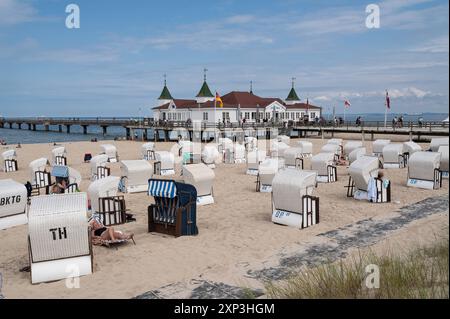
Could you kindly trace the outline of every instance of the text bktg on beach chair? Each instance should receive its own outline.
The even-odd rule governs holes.
[[[27,191],[26,187],[22,184],[15,181],[11,179],[7,179],[3,180],[0,180],[0,230],[5,229],[16,226],[26,224],[27,222],[26,210],[27,200]]]
[[[155,203],[148,206],[148,231],[171,235],[176,237],[183,236],[198,235],[198,229],[196,223],[196,210],[197,192],[194,186],[188,184],[176,182],[172,180],[167,180],[149,179],[149,185],[148,194],[154,197]]]

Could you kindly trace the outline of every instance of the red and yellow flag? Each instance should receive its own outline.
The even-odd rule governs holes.
[[[215,102],[216,102],[219,107],[223,107],[223,102],[218,92],[216,92]]]

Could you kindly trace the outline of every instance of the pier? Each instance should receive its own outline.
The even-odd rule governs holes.
[[[237,123],[225,124],[203,123],[199,124],[186,122],[156,122],[149,118],[132,118],[128,119],[120,118],[37,118],[28,118],[0,118],[0,128],[4,128],[37,131],[48,131],[66,133],[70,134],[72,126],[81,126],[83,134],[89,134],[89,126],[101,127],[103,135],[107,135],[109,126],[124,127],[126,139],[133,140],[137,134],[141,140],[148,140],[148,130],[154,130],[154,139],[168,141],[170,131],[184,129],[188,131],[191,140],[194,136],[194,131],[215,130],[223,134],[227,131],[239,129],[257,131],[268,137],[273,133],[273,129],[278,129],[279,134],[285,134],[293,137],[324,136],[325,134],[333,136],[338,133],[360,133],[363,139],[367,136],[373,141],[377,135],[408,135],[412,139],[420,141],[423,137],[444,136],[449,136],[449,122],[424,122],[420,124],[413,122],[406,122],[403,127],[393,127],[389,124],[386,128],[383,122],[365,122],[358,127],[353,123],[347,122],[337,125],[331,122],[319,123],[283,122],[277,123],[268,122],[262,123],[249,123],[238,125]]]

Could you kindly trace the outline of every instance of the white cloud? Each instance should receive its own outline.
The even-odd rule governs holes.
[[[232,16],[226,19],[226,22],[230,24],[245,24],[250,22],[254,20],[255,18],[254,16],[250,15],[234,15],[236,16]]]
[[[449,38],[448,34],[445,36],[439,37],[426,42],[421,45],[414,48],[410,50],[411,52],[428,53],[449,53]]]
[[[0,25],[13,25],[32,21],[36,18],[37,12],[35,8],[28,1],[8,0],[0,0]]]

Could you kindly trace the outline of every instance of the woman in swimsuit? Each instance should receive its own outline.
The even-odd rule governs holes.
[[[99,237],[104,240],[126,240],[133,239],[134,235],[135,234],[125,234],[119,231],[117,231],[112,227],[107,227],[102,224],[97,218],[92,218],[92,219],[89,223],[91,227],[92,231],[92,236]]]

